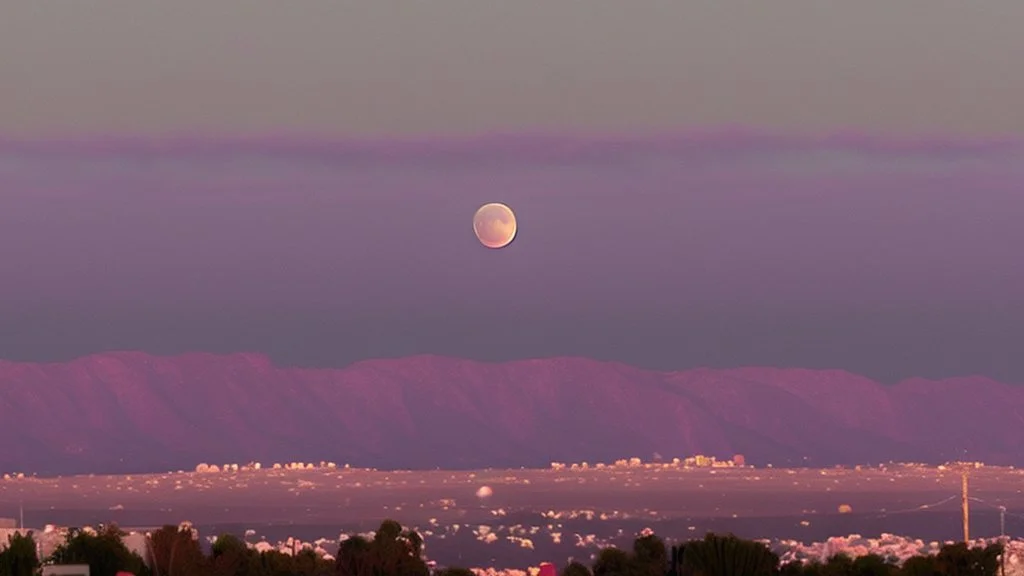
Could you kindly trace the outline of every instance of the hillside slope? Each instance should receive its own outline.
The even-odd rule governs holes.
[[[92,355],[64,363],[43,364],[0,362],[0,471],[28,471],[48,474],[83,472],[138,472],[191,467],[200,462],[331,460],[365,466],[406,468],[536,466],[554,461],[606,461],[626,457],[745,454],[752,463],[831,465],[891,460],[942,461],[966,457],[993,463],[1024,464],[1019,440],[1024,437],[1024,389],[982,378],[929,381],[914,379],[889,387],[843,371],[754,368],[663,373],[579,358],[556,358],[492,364],[432,356],[366,361],[341,369],[279,368],[263,356],[190,354],[171,358],[121,352]]]

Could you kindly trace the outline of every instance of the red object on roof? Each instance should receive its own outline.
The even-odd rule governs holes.
[[[544,562],[539,564],[539,572],[538,576],[557,576],[557,572],[555,567],[552,563]]]

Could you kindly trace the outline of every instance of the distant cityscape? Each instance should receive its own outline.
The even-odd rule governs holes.
[[[609,463],[596,462],[590,463],[585,461],[576,463],[551,462],[550,470],[590,470],[642,468],[652,469],[663,468],[743,468],[754,469],[753,465],[747,465],[745,455],[736,454],[725,460],[719,459],[715,456],[697,454],[686,457],[674,457],[669,460],[658,458],[646,461],[638,457],[619,459]],[[326,469],[331,470],[339,469],[348,470],[378,470],[374,468],[360,468],[328,461],[317,462],[278,462],[266,467],[260,462],[214,464],[198,463],[192,471],[178,469],[176,473],[230,473],[265,470],[263,469],[296,471]],[[932,468],[942,471],[952,469],[972,468],[976,469],[985,467],[985,463],[978,461],[951,461],[944,464],[936,465],[914,462],[890,462],[873,466],[879,468],[893,467],[916,468]],[[23,472],[12,472],[2,474],[2,480],[14,480],[35,477],[35,474]],[[849,469],[858,470],[865,469],[865,465],[842,466],[837,464],[833,469]],[[766,468],[774,468],[769,463]]]
[[[635,468],[644,467],[651,468],[662,467],[683,468],[696,467],[704,468],[709,467],[719,468],[740,467],[747,467],[744,455],[737,454],[728,460],[719,460],[714,456],[698,455],[682,458],[672,458],[669,462],[664,462],[659,458],[651,462],[645,462],[640,458],[636,457],[616,460],[612,464],[596,463],[592,465],[587,462],[573,463],[552,462],[550,467],[554,470],[586,470],[592,468],[599,470],[607,468]]]

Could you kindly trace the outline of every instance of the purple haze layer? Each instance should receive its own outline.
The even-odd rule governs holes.
[[[30,361],[62,360],[112,348],[162,353],[259,351],[284,365],[341,366],[360,359],[430,353],[489,360],[576,354],[665,370],[707,366],[772,365],[846,369],[884,380],[978,374],[1024,382],[1024,264],[1024,146],[1021,142],[881,141],[852,136],[813,139],[737,133],[639,138],[500,137],[458,141],[332,142],[280,138],[158,141],[105,139],[54,142],[0,141],[0,357]],[[476,207],[491,200],[510,204],[520,221],[516,242],[502,251],[486,250],[474,239],[471,220]]]

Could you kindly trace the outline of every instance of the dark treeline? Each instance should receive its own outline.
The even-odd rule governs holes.
[[[120,538],[125,534],[115,526],[104,527],[95,534],[74,530],[50,557],[39,560],[31,534],[11,536],[0,556],[0,576],[35,576],[44,564],[89,564],[91,576],[113,576],[122,571],[142,576],[472,576],[468,569],[450,567],[432,571],[423,556],[423,541],[419,534],[392,520],[384,520],[371,540],[355,535],[341,542],[335,560],[326,560],[307,548],[293,555],[276,551],[258,552],[233,535],[220,535],[207,555],[191,531],[168,525],[150,535],[146,560],[127,549]],[[1003,548],[998,544],[970,549],[963,543],[944,546],[937,555],[912,557],[900,567],[893,560],[874,555],[851,558],[840,554],[822,562],[781,564],[779,556],[762,543],[725,535],[708,534],[705,538],[669,547],[658,536],[648,535],[635,539],[631,550],[612,548],[601,549],[591,566],[572,561],[561,569],[562,576],[998,576]]]

